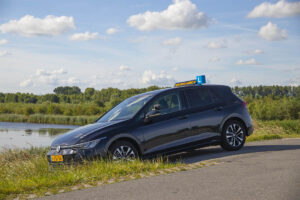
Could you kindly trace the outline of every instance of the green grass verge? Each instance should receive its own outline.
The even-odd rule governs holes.
[[[272,121],[254,121],[254,125],[255,129],[254,133],[249,137],[247,138],[247,142],[276,139],[289,138],[299,138],[300,136],[300,120],[286,120],[278,121],[280,120],[276,120]]]
[[[117,179],[120,177],[125,177],[134,176],[138,178],[141,173],[156,173],[160,170],[164,169],[168,169],[179,166],[185,165],[181,163],[172,163],[162,160],[162,159],[142,161],[138,160],[130,162],[93,161],[78,165],[63,165],[58,167],[54,167],[50,171],[46,157],[47,148],[33,148],[25,150],[6,150],[0,154],[0,199],[12,199],[18,196],[22,198],[32,194],[39,196],[43,196],[47,192],[56,193],[63,188],[66,191],[70,191],[72,186],[77,185],[88,184],[92,186],[96,185],[100,180],[104,183],[112,179]]]
[[[99,118],[99,116],[74,116],[54,115],[34,114],[29,116],[18,114],[0,114],[0,121],[3,122],[20,122],[35,123],[52,124],[56,124],[77,125],[84,125],[95,122],[95,120]]]

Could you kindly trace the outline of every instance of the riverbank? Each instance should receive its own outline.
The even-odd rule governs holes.
[[[0,114],[0,122],[18,122],[29,123],[50,124],[54,124],[75,125],[84,125],[92,123],[96,121],[99,117],[100,116],[75,116],[55,115],[34,114],[28,116],[20,114]]]

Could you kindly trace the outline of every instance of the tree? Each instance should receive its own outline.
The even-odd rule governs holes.
[[[62,86],[58,87],[53,90],[55,94],[71,95],[76,94],[74,95],[78,94],[81,94],[81,89],[79,87],[75,86],[69,87],[71,86]]]
[[[86,88],[84,94],[88,96],[93,96],[95,92],[95,89],[93,88]]]

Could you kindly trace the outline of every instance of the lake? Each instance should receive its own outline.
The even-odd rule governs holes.
[[[4,148],[8,149],[15,148],[28,148],[32,146],[39,147],[43,147],[50,146],[55,137],[66,132],[70,130],[78,127],[79,126],[68,125],[46,124],[21,123],[16,123],[0,122],[0,151],[4,149]]]

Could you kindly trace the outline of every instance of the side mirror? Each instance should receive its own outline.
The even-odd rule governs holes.
[[[147,123],[151,123],[153,117],[159,116],[160,115],[160,111],[159,110],[155,110],[155,109],[147,113],[144,119],[144,122]]]
[[[153,110],[158,110],[156,111],[161,110],[161,105],[159,104],[155,104],[153,108]]]

